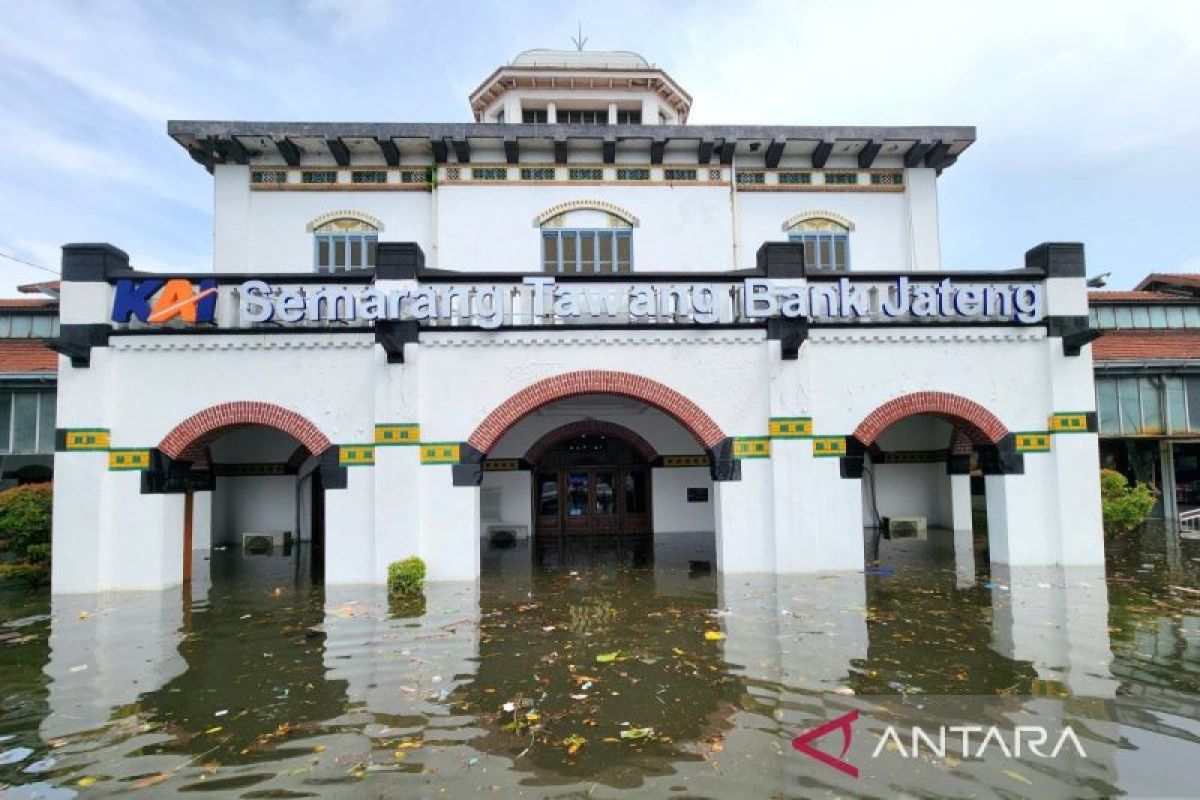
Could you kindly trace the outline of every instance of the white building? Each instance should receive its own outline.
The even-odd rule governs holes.
[[[591,550],[704,560],[711,549],[725,573],[862,570],[865,529],[889,518],[922,517],[930,527],[969,530],[972,469],[984,478],[991,560],[1011,564],[1102,564],[1094,404],[1082,245],[1049,243],[1030,250],[1021,269],[988,273],[941,270],[936,180],[975,140],[972,127],[687,126],[691,98],[669,75],[632,53],[530,51],[493,73],[471,96],[474,124],[170,122],[169,134],[215,178],[213,273],[163,276],[135,271],[124,252],[106,244],[64,247],[53,575],[55,592],[166,587],[190,578],[191,552],[263,532],[309,540],[328,583],[381,582],[389,561],[420,554],[434,579],[476,578],[482,541],[499,526],[534,538],[536,558],[559,559],[582,542]]]

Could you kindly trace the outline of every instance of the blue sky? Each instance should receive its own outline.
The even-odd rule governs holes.
[[[936,2],[578,2],[570,4],[503,2],[203,2],[8,3],[0,41],[0,252],[56,269],[60,244],[106,240],[130,252],[134,265],[147,269],[208,270],[211,250],[210,176],[165,135],[166,119],[467,121],[467,95],[491,70],[525,48],[567,47],[580,21],[590,49],[633,49],[667,70],[694,96],[693,123],[860,124],[974,124],[979,140],[940,180],[943,262],[947,268],[1015,268],[1027,248],[1043,240],[1085,241],[1090,273],[1112,272],[1111,288],[1127,288],[1148,271],[1200,271],[1200,166],[1194,151],[1200,141],[1200,3]],[[0,294],[9,295],[16,284],[54,276],[0,259]]]

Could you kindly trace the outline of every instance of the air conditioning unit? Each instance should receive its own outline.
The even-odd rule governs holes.
[[[487,525],[487,536],[489,543],[499,547],[508,547],[513,545],[517,539],[528,538],[529,534],[528,527],[523,525],[501,524]]]
[[[927,519],[923,517],[890,517],[889,522],[889,532],[892,538],[910,538],[927,539]]]
[[[292,531],[261,531],[257,532],[242,532],[242,546],[243,554],[255,555],[260,554],[270,554],[277,550],[282,552],[284,548],[292,543]]]

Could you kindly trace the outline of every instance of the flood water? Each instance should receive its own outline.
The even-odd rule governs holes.
[[[480,585],[429,585],[423,606],[390,607],[379,588],[313,587],[294,557],[212,553],[211,575],[186,591],[59,598],[13,589],[0,593],[0,753],[0,778],[8,797],[132,796],[295,797],[943,797],[1189,796],[1200,793],[1200,544],[1150,529],[1110,542],[1107,575],[1102,570],[988,570],[954,558],[954,546],[913,540],[883,541],[879,568],[852,575],[720,577],[698,560],[533,569],[524,547],[488,553]],[[1050,751],[1068,727],[1077,739],[1052,755],[1011,754],[1018,726],[1042,728]],[[911,730],[918,727],[934,742],[940,725],[979,726],[967,745],[951,730],[948,747],[912,750]],[[792,739],[829,722],[834,727],[809,743],[825,760],[797,750]],[[993,726],[989,747],[975,751]]]

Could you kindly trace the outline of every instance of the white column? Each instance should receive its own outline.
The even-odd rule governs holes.
[[[325,521],[325,580],[327,585],[384,582],[384,568],[375,563],[375,544],[374,469],[369,466],[346,467],[347,485],[342,489],[325,488],[324,493]]]
[[[54,594],[96,592],[102,590],[100,564],[109,528],[106,510],[108,452],[57,452],[54,457],[53,522],[51,572],[51,587]]]
[[[1025,474],[985,476],[985,487],[991,564],[1028,565],[1053,565],[1059,560],[1057,509],[1060,500],[1055,493],[1054,460],[1044,453],[1027,453],[1024,458]]]
[[[386,580],[386,569],[391,562],[421,554],[419,495],[419,446],[377,446],[375,450],[375,480],[377,488],[374,507],[375,521],[375,567],[380,581]]]
[[[426,563],[428,580],[437,581],[473,581],[479,577],[480,549],[479,486],[454,486],[451,465],[422,465],[418,471],[421,555]]]
[[[813,442],[809,439],[777,439],[772,442],[776,489],[774,493],[776,569],[781,573],[807,573],[821,571],[861,571],[864,567],[864,536],[862,506],[862,478],[841,478],[840,459],[835,457],[816,458],[812,454]]]
[[[547,102],[547,122],[550,124],[557,124],[557,110],[556,103],[552,102]]]
[[[775,570],[771,459],[755,458],[741,460],[741,479],[736,481],[719,481],[714,484],[714,516],[715,520],[718,569],[725,573],[768,572]]]
[[[939,222],[936,171],[928,168],[913,168],[905,170],[905,189],[909,218],[910,251],[912,262],[909,266],[913,271],[926,271],[937,270],[941,268]]]
[[[244,165],[230,165],[218,164],[214,168],[213,263],[215,272],[240,272],[277,269],[278,265],[251,264],[251,239],[254,230],[251,224],[249,167]]]
[[[611,101],[608,105],[608,124],[613,125],[617,124],[617,104]]]
[[[970,475],[962,474],[954,474],[949,476],[951,491],[951,529],[957,531],[971,531],[973,527],[973,519]]]
[[[110,471],[105,479],[110,500],[105,507],[111,517],[106,538],[102,540],[100,558],[100,591],[157,590],[180,585],[182,581],[184,526],[184,494],[141,494],[141,471]]]

